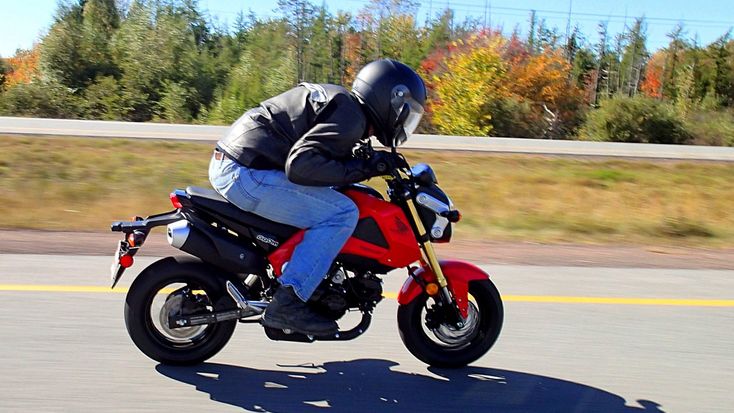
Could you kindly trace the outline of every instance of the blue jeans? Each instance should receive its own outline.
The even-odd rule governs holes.
[[[283,171],[249,169],[226,157],[218,160],[213,156],[209,168],[209,179],[214,189],[232,203],[241,209],[280,223],[306,229],[303,240],[296,248],[280,279],[281,284],[292,286],[296,293],[305,303],[324,278],[333,261],[356,227],[359,215],[358,208],[351,199],[329,187],[317,187],[297,185],[289,181]]]

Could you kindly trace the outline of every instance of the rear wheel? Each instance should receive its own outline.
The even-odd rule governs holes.
[[[169,257],[156,262],[144,270],[132,284],[126,298],[125,313],[125,321],[128,332],[135,345],[147,356],[164,364],[183,365],[197,364],[213,356],[223,348],[231,337],[237,322],[233,320],[205,325],[177,328],[169,324],[169,317],[205,314],[210,312],[234,309],[235,303],[226,292],[225,280],[215,275],[218,270],[194,258],[184,257]]]
[[[503,307],[499,293],[491,280],[471,281],[469,287],[470,302],[467,316],[461,328],[445,323],[437,323],[433,320],[440,318],[435,301],[426,294],[422,294],[409,303],[398,307],[398,325],[401,338],[408,350],[417,358],[432,366],[450,368],[457,368],[465,366],[481,357],[492,347],[499,335],[503,320]]]

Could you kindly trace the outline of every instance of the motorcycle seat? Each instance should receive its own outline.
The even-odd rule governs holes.
[[[282,239],[288,239],[301,229],[269,220],[253,213],[242,210],[213,190],[199,187],[189,186],[186,191],[193,205],[206,211],[235,221],[246,226],[261,230],[266,231]]]

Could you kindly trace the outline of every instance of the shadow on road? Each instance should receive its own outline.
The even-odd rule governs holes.
[[[370,359],[326,363],[322,366],[284,366],[288,371],[261,370],[222,364],[207,363],[192,367],[176,367],[157,365],[156,370],[167,377],[195,386],[197,390],[208,393],[212,400],[256,411],[285,412],[323,411],[327,407],[332,412],[438,411],[527,412],[627,412],[663,412],[657,403],[638,399],[636,407],[627,406],[623,397],[592,387],[554,378],[512,371],[474,367],[457,370],[429,369],[435,376],[407,373],[389,370],[398,364],[387,360]]]

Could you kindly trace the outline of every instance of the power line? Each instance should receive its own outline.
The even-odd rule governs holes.
[[[565,17],[569,15],[575,17],[594,17],[605,20],[612,19],[622,19],[629,18],[629,16],[623,15],[581,12],[577,12],[570,10],[565,10],[533,9],[492,5],[492,10],[499,10],[530,13],[533,10],[540,14],[551,14],[560,15]],[[734,20],[714,20],[659,17],[643,15],[646,21],[680,22],[685,23],[710,24],[734,25]],[[450,8],[457,11],[463,11],[468,12],[481,11],[485,8],[485,4],[456,2],[449,0],[445,0],[441,2],[431,0],[431,5],[442,3],[446,8]],[[366,5],[371,4],[370,0],[341,0]],[[417,2],[418,6],[422,6],[421,2]]]
[[[523,17],[530,13],[531,9],[493,5],[487,0],[483,4],[456,2],[449,0],[428,0],[428,15],[430,20],[432,11],[436,9],[436,4],[440,4],[456,12],[462,12],[472,16],[482,18],[481,14],[486,16],[485,21],[489,20],[488,26],[491,26],[491,16],[518,17]],[[630,16],[623,15],[577,12],[571,10],[571,5],[569,2],[569,10],[564,11],[558,10],[535,9],[538,16],[545,20],[566,21],[568,31],[570,31],[569,21],[571,16],[573,21],[586,22],[596,22],[603,21],[618,24],[626,24]],[[646,24],[652,26],[668,26],[672,23],[682,23],[689,27],[728,28],[734,26],[734,21],[718,20],[683,19],[660,17],[643,16]],[[340,0],[366,6],[373,3],[369,0]],[[256,13],[259,17],[278,18],[278,14],[266,13]],[[224,14],[236,14],[238,13],[223,10],[209,9],[214,12]],[[422,6],[422,2],[417,2],[418,8]]]
[[[596,17],[605,19],[610,18],[624,18],[629,16],[622,15],[606,14],[568,11],[540,9],[534,9],[536,12],[546,14],[556,14],[565,16],[569,14],[575,16]],[[692,19],[644,16],[646,20],[654,21],[683,22],[709,24],[721,24],[734,25],[734,20],[710,20]],[[529,13],[532,9],[512,7],[495,6],[493,8],[498,10],[517,11],[523,11]],[[471,3],[452,2],[454,6],[468,7],[475,9],[481,9],[482,5]],[[354,1],[362,1],[360,0],[351,0]]]

